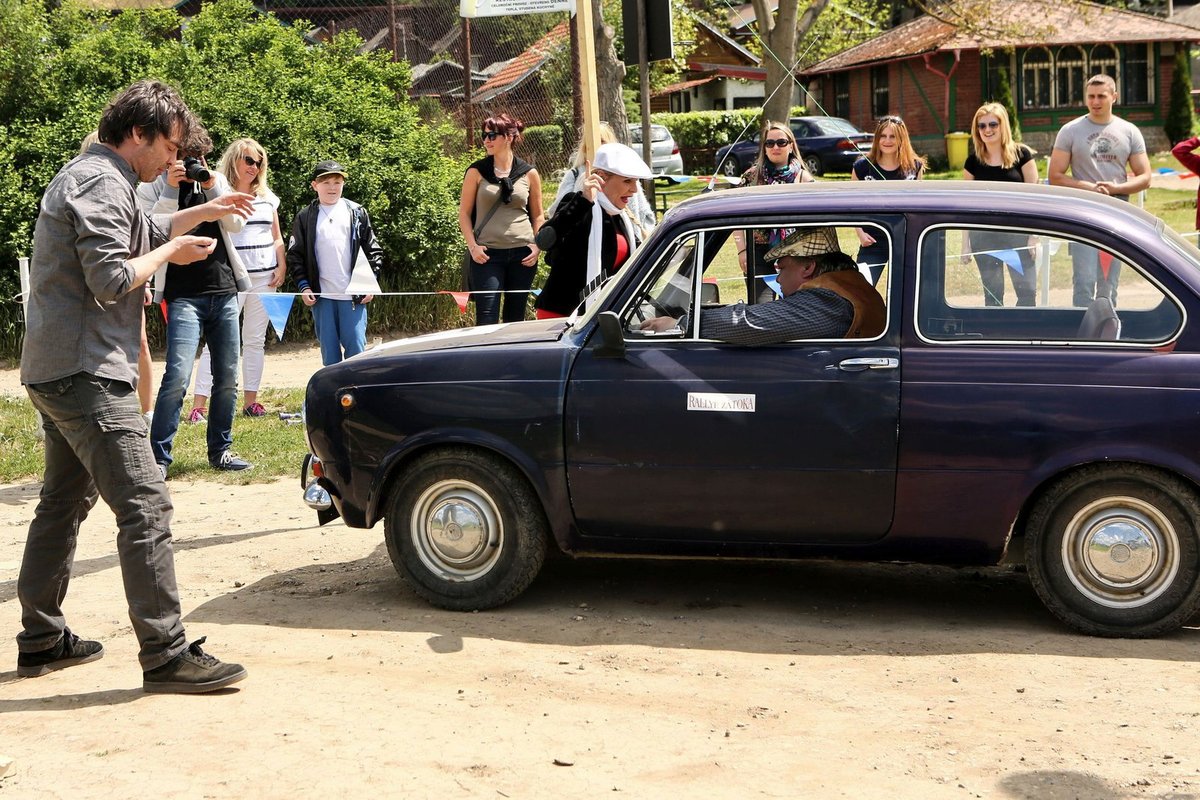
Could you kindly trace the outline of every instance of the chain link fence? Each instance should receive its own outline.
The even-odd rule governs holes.
[[[361,51],[382,53],[394,60],[407,62],[413,71],[409,97],[428,121],[446,120],[463,133],[461,141],[447,141],[447,150],[480,147],[479,129],[484,118],[506,112],[526,125],[525,141],[518,148],[518,155],[534,164],[548,179],[563,168],[576,143],[577,117],[571,55],[571,27],[567,13],[543,14],[464,20],[458,16],[458,0],[431,0],[414,4],[343,1],[321,5],[266,0],[258,7],[289,25],[302,26],[309,41],[316,45],[351,30],[363,40]]]

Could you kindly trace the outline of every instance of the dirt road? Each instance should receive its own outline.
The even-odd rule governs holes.
[[[552,560],[530,590],[512,605],[489,613],[459,614],[431,609],[400,584],[382,545],[382,530],[354,531],[338,523],[320,529],[301,505],[295,480],[246,487],[175,481],[177,564],[188,630],[218,656],[246,664],[249,679],[218,696],[144,696],[114,552],[112,514],[99,507],[83,528],[67,608],[72,629],[106,644],[105,659],[35,679],[16,679],[17,570],[38,484],[0,486],[0,616],[10,633],[0,638],[0,768],[1,798],[102,798],[167,795],[219,798],[376,797],[434,798],[757,797],[804,798],[1200,798],[1200,631],[1192,629],[1155,641],[1109,641],[1070,635],[1042,610],[1022,573],[892,566]]]

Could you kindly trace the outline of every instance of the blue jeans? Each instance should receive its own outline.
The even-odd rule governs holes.
[[[1122,264],[1113,257],[1109,267],[1107,280],[1104,276],[1100,263],[1100,253],[1094,246],[1071,242],[1069,246],[1073,265],[1073,294],[1072,305],[1078,307],[1088,307],[1096,297],[1108,296],[1115,307],[1117,302],[1117,286]]]
[[[168,302],[166,366],[156,401],[150,433],[151,445],[156,463],[168,465],[172,462],[171,451],[180,420],[180,414],[192,376],[192,369],[202,335],[209,347],[213,377],[213,387],[210,395],[207,428],[208,459],[213,462],[232,446],[232,427],[236,403],[238,362],[240,346],[239,307],[236,293],[176,299]]]
[[[350,300],[334,300],[318,297],[312,308],[315,330],[321,350],[323,366],[334,364],[365,351],[367,313],[365,305],[355,303]]]
[[[520,261],[530,255],[531,247],[506,248],[487,247],[488,259],[484,264],[471,263],[471,289],[477,292],[490,292],[486,294],[472,294],[476,307],[476,325],[496,324],[500,319],[501,296],[503,299],[503,322],[516,322],[525,320],[528,292],[536,272],[536,267],[526,267]],[[504,295],[492,293],[500,290],[512,292]]]
[[[116,546],[132,628],[140,644],[139,660],[144,671],[159,667],[186,648],[176,581],[170,525],[173,506],[146,439],[146,427],[135,390],[128,384],[81,372],[63,379],[26,386],[32,403],[40,413],[45,434],[45,473],[39,501],[30,526],[17,586],[22,612],[22,630],[17,639],[20,652],[34,652],[54,646],[64,631],[65,617],[62,607],[70,581],[79,528],[99,496],[114,511],[118,528]]]

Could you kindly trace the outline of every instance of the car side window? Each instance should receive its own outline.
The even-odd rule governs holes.
[[[795,122],[792,127],[793,133],[796,138],[808,138],[810,135],[809,128],[807,124],[803,122]]]
[[[939,341],[1018,341],[1038,343],[1095,342],[1162,342],[1174,335],[1182,321],[1181,308],[1154,282],[1145,268],[1096,244],[1059,233],[983,225],[946,227],[927,231],[921,240],[917,320],[922,336]]]
[[[628,338],[695,338],[739,343],[741,331],[731,332],[728,340],[721,334],[730,324],[711,329],[709,323],[728,317],[732,325],[753,328],[768,328],[777,316],[782,318],[781,330],[788,331],[789,320],[781,305],[764,310],[764,305],[781,301],[785,292],[798,289],[781,284],[774,260],[766,260],[766,255],[788,237],[812,229],[832,229],[840,251],[852,261],[862,253],[863,261],[857,268],[866,280],[859,282],[868,290],[873,267],[884,275],[875,291],[886,298],[886,268],[890,258],[891,241],[885,228],[877,224],[809,225],[759,225],[733,229],[715,229],[682,237],[663,256],[620,316]],[[651,321],[666,316],[683,321],[673,328]],[[775,341],[814,337],[797,335]],[[729,309],[739,304],[749,307],[745,310]],[[699,330],[696,324],[697,314],[702,322]],[[870,247],[863,247],[864,240],[872,242]],[[702,271],[697,282],[696,269]]]

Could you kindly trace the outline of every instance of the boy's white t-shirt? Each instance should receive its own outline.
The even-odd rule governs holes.
[[[333,300],[350,300],[350,296],[343,293],[351,280],[352,266],[350,246],[351,213],[347,203],[340,201],[332,205],[321,204],[318,215],[314,250],[317,262],[321,290],[320,297]]]

